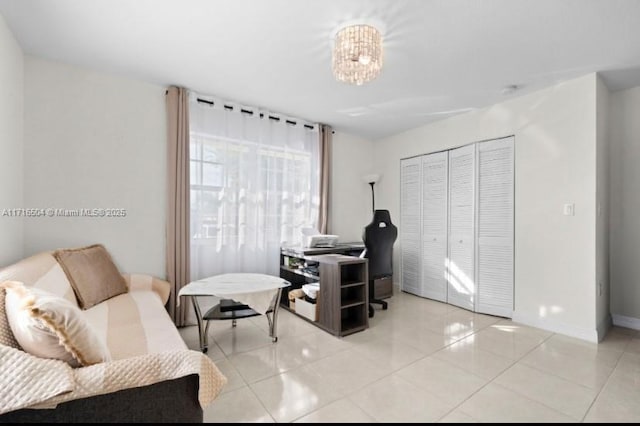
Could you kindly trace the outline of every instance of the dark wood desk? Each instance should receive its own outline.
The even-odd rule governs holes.
[[[293,257],[298,257],[302,258],[306,256],[312,256],[324,254],[341,254],[355,256],[359,256],[361,252],[366,248],[363,242],[352,242],[350,243],[339,243],[332,247],[305,248],[299,247],[281,247],[281,253]]]
[[[304,263],[308,260],[313,263],[318,261],[309,257],[330,254],[340,254],[350,256],[359,256],[365,249],[364,243],[360,242],[352,242],[350,243],[340,243],[333,247],[312,248],[294,247],[282,247],[280,258],[280,277],[289,281],[292,285],[289,289],[284,291],[282,297],[282,301],[283,305],[288,305],[288,290],[293,290],[302,287],[302,285],[319,281],[319,272],[310,268],[307,269],[298,267],[299,264]]]
[[[331,248],[315,248],[285,247],[281,248],[280,264],[281,266],[280,277],[285,279],[292,283],[291,289],[299,288],[304,284],[318,281],[319,277],[318,273],[309,272],[298,268],[288,266],[285,258],[299,259],[301,261],[311,256],[327,254],[342,254],[350,256],[359,256],[365,248],[364,242],[351,242],[349,243],[340,243]],[[377,299],[385,299],[393,296],[393,281],[390,277],[378,280],[376,280],[374,286],[374,297]],[[287,303],[288,293],[283,295],[283,304]]]
[[[280,277],[291,283],[290,287],[283,289],[282,296],[280,300],[282,308],[292,311],[289,305],[289,291],[301,288],[304,284],[320,282],[320,295],[318,299],[318,320],[314,321],[301,317],[322,329],[337,336],[342,336],[366,329],[368,325],[368,261],[364,258],[358,258],[364,249],[364,243],[343,243],[329,248],[312,248],[290,247],[281,249],[280,263]]]

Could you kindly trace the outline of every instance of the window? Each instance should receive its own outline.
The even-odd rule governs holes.
[[[247,114],[236,109],[221,108],[193,101],[191,105],[190,177],[191,199],[192,279],[228,272],[256,272],[278,274],[280,246],[284,243],[296,243],[300,241],[302,227],[314,227],[318,214],[319,188],[319,145],[317,127],[269,119],[267,114]]]

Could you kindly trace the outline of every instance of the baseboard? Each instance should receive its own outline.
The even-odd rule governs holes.
[[[640,319],[632,317],[625,316],[614,314],[612,314],[613,325],[632,329],[636,330],[640,330]]]
[[[598,324],[597,329],[598,341],[602,341],[612,326],[612,320],[611,315],[608,315]]]
[[[549,331],[577,338],[591,342],[596,343],[598,342],[598,331],[569,325],[559,322],[546,319],[531,315],[524,314],[514,311],[512,320],[519,323],[543,329]]]

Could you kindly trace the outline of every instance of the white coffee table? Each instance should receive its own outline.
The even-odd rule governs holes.
[[[231,319],[234,327],[237,319],[265,314],[269,323],[269,333],[273,342],[277,342],[277,317],[282,289],[291,285],[288,281],[271,275],[252,273],[228,273],[191,282],[179,290],[178,296],[190,296],[195,310],[198,326],[201,350],[206,353],[208,349],[208,333],[210,320],[226,320]],[[197,296],[213,296],[221,298],[221,302],[202,315]]]

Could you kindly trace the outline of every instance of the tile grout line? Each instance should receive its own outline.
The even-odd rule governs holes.
[[[515,362],[466,398],[439,419],[440,421],[459,408],[468,400],[487,386],[492,383],[505,372],[517,365],[527,356],[553,337],[559,333],[552,333],[542,340],[514,361]],[[626,345],[606,381],[600,389],[583,416],[582,420],[576,419],[574,420],[583,422],[586,416],[611,377],[631,341],[633,336]],[[596,390],[570,380],[569,380],[554,373],[526,364],[520,364],[549,375],[572,384],[591,390]],[[568,417],[573,417],[562,412],[539,401],[534,400],[525,395],[496,383],[499,386],[509,391],[517,394],[524,398],[540,404],[552,410]],[[453,343],[457,343],[487,328],[485,327]],[[461,369],[463,368],[447,361],[441,360]],[[460,411],[475,420],[477,419],[465,412]],[[470,374],[476,375],[466,370]]]
[[[267,415],[272,419],[274,423],[278,423],[269,410],[265,406],[263,402],[254,391],[250,384],[229,358],[229,356],[218,344],[218,343],[213,336],[209,335],[209,342],[217,346],[223,356],[223,360],[227,361],[241,377],[245,385],[254,396],[264,410]],[[261,349],[267,345],[252,349],[253,350]],[[241,388],[229,392],[239,391],[243,388]],[[249,351],[241,352],[242,353],[251,352]],[[236,355],[235,353],[230,355]],[[211,360],[215,363],[215,361]]]
[[[626,347],[629,343],[628,342],[621,354],[616,361],[616,362],[605,382],[599,390],[582,417],[582,419],[578,419],[574,418],[576,422],[583,422],[598,397],[610,379],[622,356],[626,351]],[[581,384],[580,384],[551,372],[526,364],[521,364],[527,367],[549,375],[561,380],[586,389],[589,390],[597,390]],[[555,408],[549,406],[542,402],[534,400],[516,390],[513,390],[496,383],[497,385],[502,387],[523,397],[538,403],[550,409],[568,417],[574,417],[564,413]],[[525,357],[548,340],[557,335],[562,336],[557,333],[553,333],[525,354],[513,364],[510,368],[517,364]],[[492,381],[498,378],[500,376],[496,376]]]
[[[275,423],[279,423],[272,414],[266,407],[263,402],[255,392],[253,388],[252,388],[250,384],[247,384],[247,387],[254,396],[259,403],[260,405],[274,422]]]
[[[564,416],[574,419],[575,422],[579,422],[580,420],[570,415],[566,414],[555,408],[548,405],[543,402],[535,400],[527,396],[516,390],[511,389],[504,386],[497,382],[496,385],[501,387],[522,397],[537,403],[543,406]],[[526,367],[530,368],[549,375],[574,385],[579,386],[591,390],[589,387],[579,384],[567,379],[552,373],[537,368],[526,364],[520,364]],[[494,378],[492,381],[496,379],[509,369],[517,364],[525,357],[554,336],[558,333],[553,333],[537,345],[527,352],[514,363],[514,364]]]
[[[620,361],[626,352],[626,350],[630,343],[634,339],[631,337],[625,346],[620,356],[617,360],[615,365],[609,374],[606,380],[603,385],[598,391],[598,392],[586,411],[581,421],[583,423],[591,410],[593,406],[598,399],[605,388],[611,379],[620,362]]]
[[[271,413],[264,405],[261,399],[255,392],[252,385],[271,379],[275,377],[301,369],[310,365],[314,363],[325,359],[329,357],[351,349],[352,348],[345,348],[329,354],[328,354],[313,361],[308,364],[301,364],[295,367],[290,369],[258,380],[252,383],[247,382],[247,386],[252,392],[256,397],[266,411],[274,420],[274,422],[279,423],[275,419]],[[345,395],[329,401],[325,404],[323,404],[315,408],[311,411],[303,414],[300,416],[289,421],[290,423],[295,421],[331,404],[339,400],[348,396],[346,393]],[[239,373],[244,379],[240,371]]]
[[[220,348],[225,358],[232,366],[236,370],[243,380],[245,382],[246,386],[253,395],[268,416],[272,419],[275,424],[279,422],[274,418],[272,414],[266,407],[263,402],[255,392],[251,385],[247,380],[228,357],[228,355]],[[268,346],[267,345],[256,348],[243,352],[236,354],[230,354],[235,355],[246,353],[255,350],[261,349]],[[208,336],[213,338],[213,342],[217,345],[217,343],[213,337],[214,336]],[[269,377],[274,377],[273,375]]]
[[[349,392],[337,399],[329,402],[318,407],[309,413],[307,413],[291,421],[294,422],[297,420],[321,409],[341,399],[346,398],[348,399],[355,405],[369,416],[379,422],[381,421],[370,413],[367,412],[359,405],[350,398],[351,396],[360,391],[366,387],[373,385],[389,377],[390,377],[398,371],[404,368],[414,364],[419,361],[427,357],[431,356],[435,352],[429,353],[431,354],[426,354],[422,357],[418,359],[413,361],[406,365],[392,370],[387,374],[375,380]],[[372,359],[367,357],[367,359],[375,364],[378,364],[378,362]],[[407,345],[419,350],[421,350],[410,345],[407,342]],[[458,341],[455,341],[445,346],[446,347]],[[437,350],[445,349],[443,348]]]
[[[523,360],[533,352],[537,350],[545,343],[556,336],[563,336],[556,333],[551,333],[521,355],[513,359],[512,363],[463,400],[450,409],[436,421],[440,421],[457,410],[473,419],[478,420],[464,411],[460,410],[461,406],[489,385],[494,384],[506,390],[558,413],[574,419],[579,422],[584,422],[589,413],[607,385],[611,382],[614,373],[620,364],[622,356],[626,353],[631,341],[635,338],[640,337],[638,334],[630,336],[616,360],[602,386],[597,389],[592,388],[568,379],[553,372],[524,363]],[[576,418],[546,404],[495,382],[516,365],[533,369],[568,383],[596,392],[595,396],[586,410],[581,420]],[[388,373],[375,380],[359,387],[316,407],[312,410],[289,421],[296,421],[341,400],[347,400],[369,417],[378,421],[377,419],[353,400],[352,396],[366,388],[389,378],[401,370],[411,366],[475,335],[498,323],[498,321],[473,331],[469,334],[452,341],[432,352],[424,351],[408,342],[398,339],[403,343],[423,353],[423,355],[405,365],[390,369]],[[226,354],[212,337],[210,341],[216,345],[221,355],[220,361],[228,361],[244,382],[245,386],[249,388],[271,420],[276,421],[252,386],[257,383],[297,370],[323,360],[327,358],[354,348],[353,346],[340,349],[317,358],[308,363],[302,363],[295,367],[258,380],[253,383],[249,383],[232,362],[229,357],[249,353],[266,348],[268,345],[261,346],[237,353]],[[462,368],[458,365],[445,360],[440,360],[475,376],[477,375]],[[312,334],[313,330],[307,333],[288,336],[293,339],[298,339],[302,336]],[[367,359],[375,364],[380,364],[376,359],[367,357]],[[258,324],[252,322],[252,325],[264,332]],[[432,395],[438,397],[429,391],[422,389]],[[439,316],[447,316],[447,312]],[[488,353],[492,352],[484,350]]]
[[[524,364],[525,366],[541,372],[557,378],[581,387],[592,390],[598,390],[598,389],[583,385],[582,383],[578,383],[570,379],[561,376],[555,373],[538,367],[534,365]],[[528,355],[539,346],[554,336],[567,337],[567,336],[558,333],[554,333],[547,338],[537,346],[530,351],[525,354],[525,356]],[[611,370],[615,369],[614,365]],[[570,355],[563,354],[562,355],[568,356]],[[619,363],[616,361],[616,365]],[[518,362],[522,360],[521,358]]]
[[[375,384],[389,377],[390,377],[398,371],[434,354],[434,353],[454,344],[476,333],[474,332],[460,339],[454,341],[445,346],[437,351],[427,354],[420,358],[404,366],[392,371],[378,379],[364,385],[346,394],[317,407],[311,411],[291,420],[290,424],[321,409],[342,399],[348,399],[368,416],[379,422],[380,420],[363,409],[360,405],[353,401],[350,397],[364,388]],[[261,405],[274,421],[277,422],[268,409],[264,405],[258,395],[254,391],[250,383],[247,383],[247,386],[258,400]],[[306,365],[299,365],[297,367],[257,381],[252,384],[254,384],[301,368]],[[347,349],[328,355],[322,359],[348,349]],[[374,360],[368,358],[370,362],[378,363]],[[320,359],[314,361],[320,361]],[[241,376],[243,375],[239,372]],[[430,391],[429,393],[433,395]]]
[[[387,374],[375,380],[349,392],[339,398],[326,403],[316,408],[312,411],[301,416],[291,421],[293,422],[297,420],[321,409],[343,398],[347,398],[370,417],[379,422],[381,421],[371,414],[367,412],[359,405],[350,398],[354,394],[369,386],[373,385],[385,379],[390,377],[398,371],[409,366],[414,364],[419,361],[430,356],[434,353],[447,347],[473,334],[472,333],[458,340],[452,342],[434,352],[427,354],[420,358],[404,366],[392,370]],[[367,359],[375,364],[379,362],[367,357]]]
[[[469,396],[453,407],[435,422],[439,422],[450,414],[458,408],[465,402],[482,389],[490,382],[488,382],[482,386],[478,389],[470,394]],[[434,354],[441,351],[454,344],[462,341],[489,327],[494,324],[490,324],[490,325],[474,331],[468,335],[458,340],[457,340],[435,352]],[[485,379],[472,372],[470,372],[462,368],[461,367],[446,360],[442,360],[438,358],[435,358],[450,365],[466,372],[481,379]],[[472,416],[465,413],[466,415],[475,420],[479,420]]]
[[[487,386],[492,383],[500,376],[506,371],[510,369],[520,361],[526,356],[540,346],[554,335],[556,334],[554,332],[520,357],[515,360],[510,366],[503,370],[492,379],[489,380],[489,381],[472,393],[439,419],[438,418],[438,422],[445,418],[454,411],[459,408],[467,401]],[[463,411],[468,416],[475,420],[479,420]],[[468,372],[468,373],[476,375],[474,373]],[[475,331],[472,335],[477,333]],[[501,385],[495,383],[499,386]],[[510,389],[506,389],[510,391]]]

